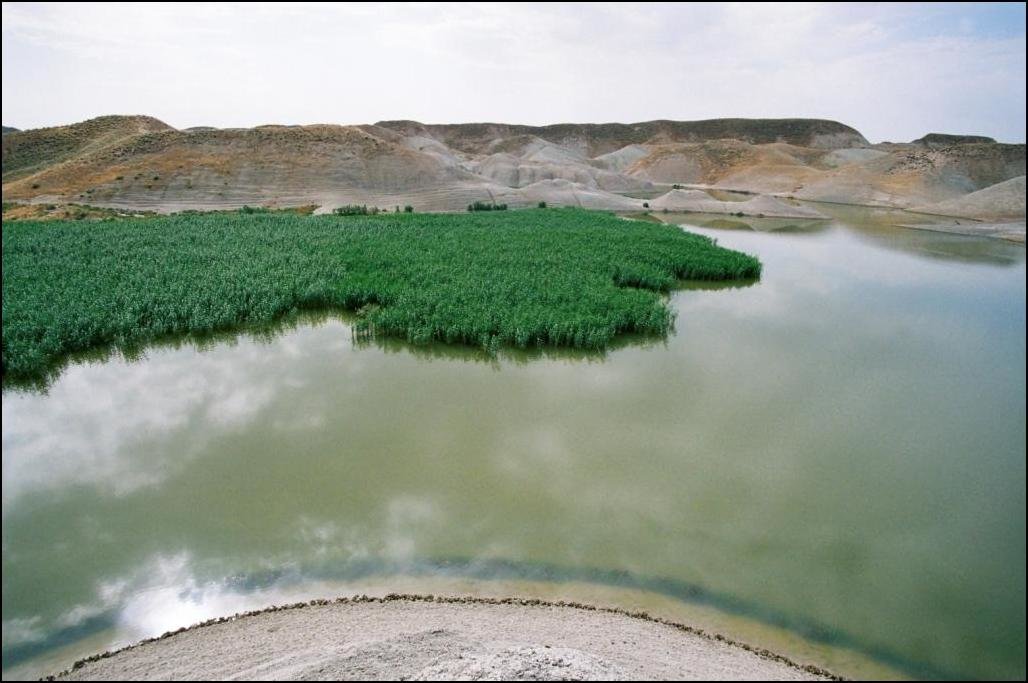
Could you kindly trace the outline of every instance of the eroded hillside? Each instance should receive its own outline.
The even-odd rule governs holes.
[[[931,134],[913,142],[870,145],[858,131],[838,122],[813,119],[722,119],[686,122],[661,120],[631,124],[561,124],[537,127],[494,123],[431,125],[410,121],[386,121],[371,125],[261,126],[249,129],[192,128],[180,130],[146,116],[107,116],[67,126],[4,133],[3,140],[3,192],[5,200],[87,203],[164,211],[194,208],[230,208],[246,204],[335,206],[355,202],[388,208],[410,204],[420,211],[459,210],[475,201],[500,202],[518,207],[545,203],[635,211],[679,185],[733,190],[798,199],[899,207],[952,206],[955,200],[1025,174],[1024,145],[1001,144],[984,137]],[[681,193],[653,206],[692,205]],[[962,216],[986,203],[979,199],[961,207]],[[1017,200],[1001,205],[1016,218]],[[753,206],[792,211],[765,201]],[[718,204],[697,199],[698,205],[717,208]]]

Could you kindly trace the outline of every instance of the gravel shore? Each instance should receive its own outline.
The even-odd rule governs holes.
[[[685,626],[619,610],[533,600],[456,598],[392,595],[382,598],[349,598],[284,606],[210,621],[111,653],[104,653],[79,662],[57,678],[79,680],[226,679],[444,679],[597,680],[672,679],[831,680],[831,673],[811,667],[801,667],[782,657]]]

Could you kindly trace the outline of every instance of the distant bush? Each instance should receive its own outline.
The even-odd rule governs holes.
[[[649,208],[649,204],[648,202],[644,202],[643,204],[643,208]]]
[[[253,207],[245,205],[238,209],[238,213],[245,214],[266,213],[270,213],[270,209],[263,207]]]
[[[336,215],[346,216],[369,215],[376,215],[380,210],[376,207],[369,207],[365,205],[354,205],[344,205],[336,208],[332,211]]]
[[[672,189],[679,190],[677,189],[682,189],[682,185],[678,184],[673,184],[672,187]]]
[[[486,203],[486,202],[477,201],[467,207],[468,212],[483,211],[494,211],[507,210],[507,204]]]
[[[405,213],[413,213],[415,208],[411,205],[405,205],[404,210]]]
[[[541,201],[537,204],[538,208],[543,209],[547,208],[547,204],[545,201]]]

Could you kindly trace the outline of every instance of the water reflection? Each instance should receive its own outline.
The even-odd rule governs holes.
[[[760,283],[759,279],[744,279],[742,280],[718,281],[682,281],[677,284],[673,291],[708,291],[712,292],[741,289],[755,286]]]
[[[816,207],[833,218],[835,224],[844,228],[860,239],[878,247],[913,254],[924,258],[999,265],[1016,265],[1024,262],[1025,254],[1024,246],[1007,242],[1003,240],[911,229],[896,229],[901,224],[929,223],[950,220],[936,216],[919,215],[892,209],[817,203]]]
[[[401,338],[389,337],[360,338],[354,343],[357,348],[376,349],[388,354],[407,354],[426,361],[460,361],[486,364],[498,370],[506,364],[521,365],[542,360],[590,364],[603,363],[613,351],[630,347],[651,348],[663,346],[667,341],[663,336],[648,334],[623,334],[614,339],[606,349],[579,349],[555,347],[501,348],[497,353],[490,353],[478,347],[457,345],[435,342],[424,344],[412,344]]]
[[[914,254],[924,258],[971,263],[978,263],[1002,266],[1015,266],[1024,262],[1025,256],[1024,246],[993,238],[985,238],[912,229],[898,229],[888,224],[869,224],[854,232],[862,239],[877,246]]]
[[[278,605],[350,595],[379,595],[430,590],[439,595],[522,596],[553,600],[573,600],[622,608],[687,623],[745,640],[776,641],[777,651],[804,660],[804,648],[814,646],[820,663],[832,663],[851,674],[874,674],[878,680],[913,674],[923,678],[948,678],[954,674],[926,666],[885,649],[871,649],[838,629],[669,578],[642,576],[623,571],[488,559],[449,558],[396,561],[378,559],[331,561],[211,579],[197,575],[189,556],[151,557],[136,573],[107,583],[94,603],[77,606],[59,618],[55,628],[16,632],[4,643],[5,669],[43,675],[56,671],[32,665],[31,659],[77,641],[107,638],[105,646],[113,649],[213,618]]]
[[[80,366],[102,366],[112,363],[135,363],[147,361],[151,357],[162,352],[189,350],[200,352],[215,351],[224,348],[237,348],[241,342],[269,344],[283,336],[305,327],[319,326],[331,320],[336,320],[351,324],[356,320],[356,314],[345,310],[327,311],[311,311],[299,310],[270,323],[199,333],[175,334],[153,339],[143,344],[130,345],[116,344],[101,346],[87,351],[71,353],[47,372],[43,378],[20,380],[4,379],[3,387],[4,395],[26,392],[44,392],[61,377],[65,369]],[[348,333],[347,337],[354,345],[360,341],[352,334]]]
[[[355,333],[353,327],[358,315],[347,310],[331,310],[306,311],[300,310],[271,323],[220,331],[171,335],[133,346],[111,345],[69,355],[41,378],[4,380],[3,388],[5,396],[20,393],[46,393],[68,368],[124,364],[144,363],[165,351],[193,351],[202,353],[236,348],[250,344],[267,346],[303,328],[320,327],[334,322],[342,323],[341,336],[355,349],[377,349],[387,353],[410,354],[424,361],[451,360],[485,364],[498,369],[503,363],[523,364],[542,359],[589,363],[602,362],[610,352],[633,346],[645,348],[663,346],[666,341],[665,335],[630,333],[619,335],[603,349],[581,349],[557,347],[502,348],[493,354],[475,346],[434,342],[413,344],[399,337],[379,337]],[[730,281],[679,281],[673,291],[696,290],[713,291],[753,286],[758,283],[758,279]],[[69,390],[78,392],[82,387],[78,386]]]
[[[758,254],[766,266],[760,283],[731,283],[714,292],[690,285],[670,295],[679,322],[666,339],[628,340],[604,354],[503,351],[493,359],[472,348],[410,347],[394,339],[355,343],[345,316],[313,316],[285,322],[280,329],[209,341],[177,340],[147,348],[141,358],[72,362],[45,393],[5,390],[3,398],[3,621],[5,662],[66,644],[79,655],[152,629],[288,594],[303,596],[312,581],[340,581],[396,573],[415,574],[412,591],[450,570],[477,578],[557,579],[593,585],[617,579],[664,596],[663,609],[698,596],[721,596],[718,613],[744,604],[750,616],[847,641],[878,656],[963,675],[1017,677],[1024,669],[1025,264],[943,260],[866,239],[862,227],[839,224],[815,234],[699,229],[727,246]]]
[[[894,209],[807,202],[829,216],[831,220],[803,220],[782,218],[734,217],[693,213],[683,214],[654,212],[653,216],[662,222],[713,229],[717,231],[743,231],[768,232],[801,235],[814,235],[833,230],[844,230],[869,245],[893,251],[899,251],[925,258],[1007,266],[1022,264],[1025,259],[1025,246],[1001,240],[922,230],[896,228],[902,224],[931,223],[941,219],[936,216],[921,216]]]
[[[654,213],[664,223],[692,225],[723,230],[731,230],[804,234],[814,234],[828,229],[829,223],[824,220],[799,219],[795,218],[748,217],[727,217],[723,215],[692,213]]]

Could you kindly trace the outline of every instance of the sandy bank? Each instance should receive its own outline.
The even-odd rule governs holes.
[[[215,620],[80,662],[59,678],[88,680],[255,678],[264,679],[555,679],[574,680],[695,679],[830,680],[828,671],[798,666],[783,657],[684,626],[622,611],[534,600],[446,598],[389,596],[311,602]]]

